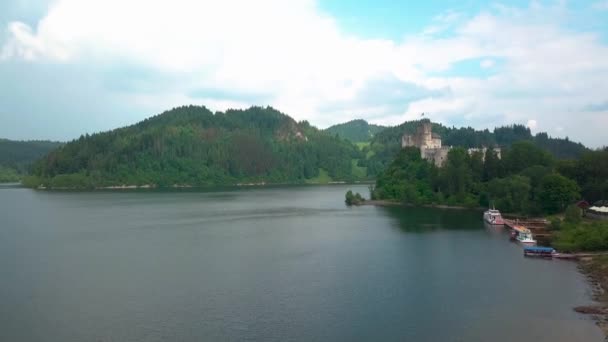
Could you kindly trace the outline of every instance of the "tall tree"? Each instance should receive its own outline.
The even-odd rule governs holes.
[[[483,181],[487,181],[497,177],[500,177],[502,173],[501,161],[498,157],[496,153],[491,147],[486,150],[484,161],[484,168]]]
[[[515,143],[514,143],[504,156],[503,164],[506,170],[511,173],[517,173],[529,167],[536,165],[546,166],[550,167],[554,165],[554,159],[549,153],[534,145],[534,143],[530,141],[520,141]]]
[[[543,178],[539,194],[539,198],[542,202],[542,205],[545,210],[550,213],[556,213],[564,210],[567,206],[580,197],[579,188],[576,182],[556,173],[548,174]]]
[[[472,172],[469,163],[469,157],[467,151],[463,148],[454,148],[448,152],[448,157],[445,165],[443,169],[443,180],[446,190],[449,195],[464,196],[471,184],[472,180]]]

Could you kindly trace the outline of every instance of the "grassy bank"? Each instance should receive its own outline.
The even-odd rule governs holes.
[[[552,220],[552,227],[554,232],[552,242],[553,247],[562,252],[591,252],[608,251],[608,221],[600,221],[584,219],[570,219],[567,217],[562,221]]]

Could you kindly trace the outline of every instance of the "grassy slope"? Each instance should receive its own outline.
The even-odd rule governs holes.
[[[323,169],[319,169],[319,175],[316,177],[305,180],[307,184],[327,184],[333,181],[333,179],[329,176],[327,171]]]
[[[371,124],[364,120],[356,119],[345,123],[334,125],[324,130],[328,133],[332,135],[338,135],[344,139],[349,140],[353,142],[361,142],[368,141],[372,138],[378,133],[385,129],[387,127]]]
[[[352,166],[352,170],[353,176],[354,176],[358,179],[363,179],[367,178],[367,168],[358,166],[358,160],[356,159],[352,159],[351,162]]]

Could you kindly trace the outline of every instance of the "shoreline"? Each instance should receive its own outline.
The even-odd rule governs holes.
[[[262,187],[285,186],[310,186],[325,185],[329,186],[336,185],[359,185],[374,184],[374,181],[356,181],[352,182],[344,181],[318,182],[284,182],[280,183],[264,182],[249,182],[224,184],[202,185],[180,184],[174,184],[170,186],[159,186],[155,184],[147,184],[139,185],[127,184],[91,187],[49,187],[41,185],[36,187],[28,187],[20,183],[9,183],[12,185],[17,185],[34,190],[55,191],[53,190],[66,191],[88,191],[111,190],[133,190],[144,189],[148,190],[153,189],[209,189],[227,187],[243,188],[250,187]]]
[[[607,342],[608,340],[608,253],[604,252],[590,252],[588,253],[582,253],[573,260],[577,263],[578,271],[585,277],[585,281],[589,284],[592,292],[591,298],[594,303],[589,305],[578,306],[572,308],[575,312],[587,316],[594,320],[596,325],[603,333]],[[366,200],[356,206],[363,206],[367,205],[385,207],[397,206],[406,207],[424,207],[459,210],[472,209],[485,209],[483,208],[470,208],[459,206],[437,205],[416,205],[387,200]]]
[[[396,206],[407,207],[414,207],[435,208],[439,209],[462,210],[481,210],[485,208],[479,207],[474,207],[454,206],[439,204],[432,204],[418,205],[399,202],[395,201],[385,200],[366,200],[361,203],[355,205],[361,206],[365,206],[367,205],[371,206],[392,207]]]
[[[585,315],[590,315],[604,334],[608,341],[608,292],[605,291],[608,289],[608,255],[599,255],[597,256],[591,256],[580,258],[577,262],[579,271],[586,279],[592,290],[592,300],[596,302],[594,305],[579,306],[572,309],[575,311]]]

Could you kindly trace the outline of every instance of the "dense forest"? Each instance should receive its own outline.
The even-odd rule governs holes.
[[[107,132],[83,136],[55,150],[37,162],[32,169],[32,176],[25,179],[28,186],[64,187],[81,187],[88,188],[127,185],[174,186],[187,185],[194,186],[245,183],[295,183],[363,180],[372,179],[385,172],[394,158],[401,150],[401,136],[405,133],[414,133],[421,121],[410,121],[394,127],[372,126],[363,120],[355,120],[320,131],[305,121],[298,122],[272,108],[253,107],[249,109],[213,113],[204,107],[184,106],[157,115],[134,125]],[[514,142],[525,141],[554,159],[576,159],[588,151],[582,144],[572,142],[567,139],[554,139],[543,133],[532,135],[529,129],[520,125],[495,128],[492,132],[488,130],[478,131],[471,128],[449,128],[439,124],[433,124],[433,131],[441,136],[444,145],[467,147],[493,146],[510,147]],[[59,143],[37,142],[48,149],[36,153],[25,149],[7,155],[5,165],[0,158],[0,178],[13,180],[28,169],[31,161],[58,147]]]
[[[170,110],[131,126],[96,134],[83,136],[53,151],[34,165],[31,176],[25,179],[26,185],[34,187],[41,186],[56,188],[89,188],[126,185],[170,187],[168,186],[199,186],[258,182],[275,183],[303,183],[314,179],[352,181],[366,174],[356,166],[356,162],[362,155],[358,148],[349,141],[322,132],[305,121],[297,122],[290,117],[272,108],[252,107],[246,110],[232,110],[214,113],[202,106],[185,106]]]
[[[468,148],[485,146],[490,148],[495,146],[506,148],[519,141],[528,141],[553,155],[556,159],[575,159],[580,157],[587,149],[584,145],[565,139],[549,137],[546,133],[539,133],[533,136],[529,128],[522,125],[515,125],[498,127],[491,131],[487,129],[479,131],[470,127],[456,128],[450,128],[433,122],[433,132],[441,136],[443,145]],[[363,152],[367,155],[368,159],[360,161],[360,166],[367,167],[369,174],[378,175],[386,169],[401,149],[401,138],[404,133],[413,134],[423,120],[417,121],[409,121],[397,126],[387,128],[377,133],[371,140],[369,145],[363,148]]]
[[[47,154],[52,150],[60,146],[63,143],[47,141],[15,141],[4,139],[0,139],[0,183],[7,182],[17,182],[23,175],[28,173],[30,167],[33,162]]]
[[[512,144],[510,148],[504,150],[502,160],[492,151],[488,150],[485,155],[477,153],[470,155],[461,147],[451,149],[448,154],[448,158],[444,166],[440,168],[421,158],[419,149],[412,147],[401,150],[386,170],[378,176],[372,197],[376,199],[387,199],[416,204],[443,204],[474,207],[493,205],[505,212],[529,214],[534,215],[560,213],[574,201],[583,198],[593,203],[608,196],[608,150],[587,151],[577,160],[560,160],[530,140],[522,140]]]
[[[372,157],[384,153],[381,158],[389,158],[391,153],[397,154],[378,175],[376,184],[371,190],[371,199],[381,199],[419,205],[441,204],[454,206],[477,207],[494,206],[504,212],[535,216],[559,214],[551,219],[554,232],[551,242],[554,247],[564,252],[608,250],[608,223],[581,219],[581,210],[574,203],[579,200],[584,199],[593,204],[608,199],[608,149],[590,150],[567,139],[552,139],[542,132],[533,137],[527,128],[518,125],[496,128],[493,133],[466,128],[458,129],[448,129],[436,124],[433,131],[441,133],[445,145],[459,145],[449,150],[446,163],[440,168],[421,158],[420,149],[413,147],[402,149],[393,141],[400,137],[399,131],[413,132],[417,126],[407,122],[398,130],[388,129],[378,134],[367,152],[373,156],[366,161],[380,163],[381,159]],[[480,152],[469,154],[465,148],[479,146],[502,146],[502,159],[489,148],[484,155]],[[358,194],[346,193],[346,204],[356,204],[363,201]]]
[[[348,122],[334,125],[324,130],[331,135],[338,135],[342,138],[347,139],[353,142],[365,142],[369,141],[378,133],[383,130],[387,128],[387,127],[371,124],[366,121],[361,119],[357,119]]]

